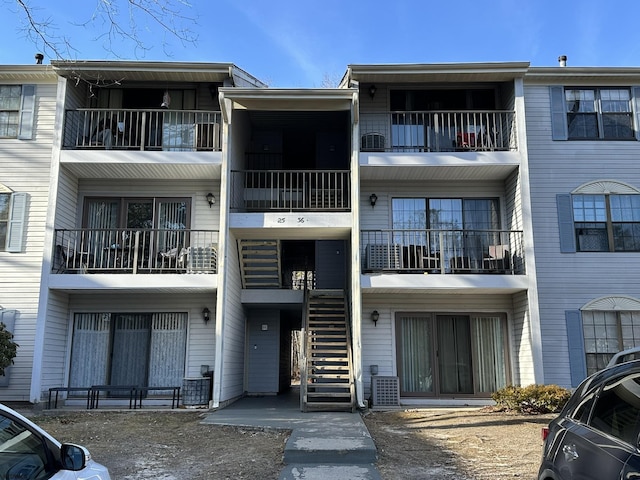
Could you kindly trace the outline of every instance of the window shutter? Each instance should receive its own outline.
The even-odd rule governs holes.
[[[552,135],[553,140],[567,140],[568,136],[568,130],[566,113],[565,108],[564,87],[560,86],[550,86],[551,113]]]
[[[557,202],[557,208],[559,232],[560,244],[560,249],[561,253],[575,253],[576,249],[575,226],[574,228],[573,217],[571,195],[567,194],[558,194],[556,198]]]
[[[27,203],[27,193],[15,193],[11,195],[11,202],[8,225],[6,251],[9,252],[19,252],[23,251],[23,245],[24,229],[26,221]]]
[[[567,340],[569,355],[569,362],[572,387],[577,387],[582,380],[586,377],[586,360],[584,344],[584,337],[582,325],[581,312],[578,310],[567,310],[565,315],[567,334]]]
[[[22,85],[22,102],[20,115],[18,139],[25,140],[33,139],[33,131],[35,116],[35,92],[36,88],[35,85]]]
[[[634,120],[635,135],[637,140],[640,140],[640,87],[637,86],[632,88],[632,92],[633,98],[632,105],[634,113]]]
[[[15,325],[16,310],[6,310],[0,308],[0,322],[4,323],[7,331],[13,333]],[[8,387],[9,383],[9,378],[12,368],[10,365],[5,371],[5,375],[0,377],[0,387]]]

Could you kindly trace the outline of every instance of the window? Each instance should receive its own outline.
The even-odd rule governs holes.
[[[593,427],[598,430],[635,446],[637,442],[639,409],[636,401],[637,397],[637,392],[640,387],[640,375],[636,373],[622,378],[617,377],[610,381],[603,388],[595,403],[590,423]]]
[[[582,315],[584,342],[588,375],[600,370],[606,366],[616,352],[634,347],[640,346],[640,312],[634,311],[583,311]]]
[[[392,226],[394,230],[394,242],[405,246],[422,245],[430,256],[439,256],[449,266],[453,260],[469,267],[481,268],[490,245],[502,244],[500,231],[499,199],[494,198],[395,198],[392,201]]]
[[[629,139],[634,138],[634,133],[632,117],[631,96],[629,89],[565,89],[565,100],[567,116],[568,139]]]
[[[504,315],[494,314],[465,315],[420,313],[421,314],[399,314],[396,321],[398,365],[402,396],[476,396],[485,397],[507,385],[508,377],[507,328]]]
[[[0,85],[0,138],[18,138],[21,97],[21,86],[17,85]]]
[[[186,312],[124,313],[101,312],[103,313],[76,313],[74,318],[69,385],[73,387],[85,387],[89,385],[134,385],[156,387],[180,385],[185,373],[185,362],[188,314]]]
[[[619,251],[640,251],[640,195],[634,194],[582,194],[572,196],[573,217],[576,239],[577,251],[586,252]]]

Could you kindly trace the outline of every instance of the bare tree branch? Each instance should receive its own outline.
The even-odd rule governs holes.
[[[131,47],[136,58],[154,47],[161,46],[166,54],[170,46],[169,36],[184,44],[196,44],[197,36],[191,28],[196,23],[196,19],[184,13],[193,8],[187,0],[95,0],[95,7],[93,13],[88,19],[78,19],[70,24],[76,27],[81,27],[95,31],[95,40],[102,40],[104,50],[118,58],[131,56],[126,47]],[[17,7],[17,14],[23,21],[22,31],[39,49],[43,49],[48,56],[59,59],[69,58],[80,51],[69,37],[57,33],[58,26],[51,15],[47,15],[45,8],[35,6],[31,0],[14,0]],[[144,36],[153,35],[153,45]],[[3,0],[6,5],[13,0]],[[159,29],[162,35],[154,33]],[[159,36],[163,40],[157,43]]]

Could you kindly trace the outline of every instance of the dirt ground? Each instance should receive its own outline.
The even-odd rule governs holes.
[[[90,450],[95,460],[107,465],[114,480],[253,479],[277,479],[282,468],[283,449],[289,432],[267,431],[199,424],[205,411],[129,412],[56,412],[31,416],[37,423],[62,441],[82,444]],[[518,478],[534,480],[541,457],[541,429],[553,416],[523,416],[477,410],[428,409],[423,410],[388,412],[369,412],[364,419],[378,449],[379,460],[377,465],[384,480],[406,479],[457,480],[509,479]]]

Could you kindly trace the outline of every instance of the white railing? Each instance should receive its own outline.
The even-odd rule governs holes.
[[[233,200],[232,207],[240,210],[277,211],[311,211],[315,210],[346,211],[350,210],[350,172],[346,170],[304,170],[300,171],[280,170],[244,170],[242,171],[232,171]]]
[[[53,273],[131,273],[135,274],[154,273],[217,273],[217,252],[218,232],[210,230],[139,229],[58,229],[55,232],[55,249],[52,267]]]
[[[525,267],[522,231],[488,230],[445,230],[427,229],[417,230],[390,229],[386,230],[362,230],[361,235],[361,254],[363,261],[362,268],[365,273],[382,271],[449,274],[466,273],[480,273],[525,274]]]
[[[448,111],[399,112],[369,113],[361,113],[361,151],[429,152],[464,151],[515,151],[517,147],[515,125],[515,113],[511,111]]]
[[[181,110],[84,109],[66,110],[64,130],[63,147],[69,149],[93,148],[100,149],[121,149],[183,151],[212,151],[221,149],[220,124],[220,112]]]

